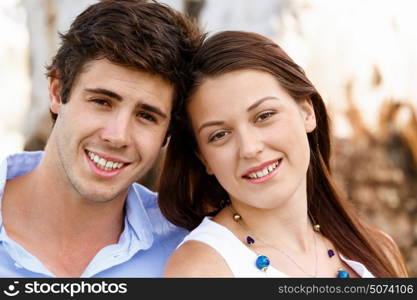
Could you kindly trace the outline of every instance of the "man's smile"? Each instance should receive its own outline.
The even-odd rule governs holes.
[[[114,158],[108,156],[87,150],[86,151],[86,159],[90,168],[94,174],[100,177],[105,178],[109,178],[113,177],[117,175],[129,165],[130,163]]]
[[[99,168],[103,170],[110,171],[110,170],[119,169],[123,167],[123,166],[128,163],[125,163],[116,159],[107,159],[94,152],[87,150],[87,153],[92,162]]]

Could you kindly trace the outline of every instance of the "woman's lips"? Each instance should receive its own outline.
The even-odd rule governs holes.
[[[244,172],[246,174],[241,177],[252,183],[262,183],[268,180],[274,176],[277,172],[282,161],[282,158],[274,161],[270,161],[257,167],[249,169],[252,171],[248,172]]]

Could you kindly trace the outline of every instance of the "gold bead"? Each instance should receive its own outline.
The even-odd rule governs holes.
[[[316,232],[320,232],[320,225],[319,224],[315,224],[313,227]]]
[[[241,217],[238,213],[234,213],[233,216],[234,221],[238,222],[239,221],[241,220]]]

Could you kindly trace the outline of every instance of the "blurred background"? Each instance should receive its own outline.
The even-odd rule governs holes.
[[[333,171],[339,187],[352,203],[362,218],[391,235],[400,247],[412,276],[417,277],[417,38],[416,0],[259,0],[255,1],[235,0],[224,1],[214,0],[172,0],[161,1],[196,18],[203,29],[212,33],[222,30],[238,30],[253,31],[269,37],[281,45],[294,60],[302,66],[325,100],[331,114],[333,133]],[[65,32],[76,15],[97,0],[1,0],[0,5],[0,107],[0,158],[18,151],[43,149],[51,128],[48,110],[48,93],[44,67],[54,54],[59,43],[57,31]],[[158,162],[142,183],[152,188],[159,166]]]

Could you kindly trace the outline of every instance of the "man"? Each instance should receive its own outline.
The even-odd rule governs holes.
[[[172,112],[182,95],[187,74],[187,62],[199,40],[198,28],[178,13],[161,4],[130,0],[111,1],[105,0],[91,6],[78,16],[67,33],[61,36],[62,44],[48,69],[50,105],[54,125],[44,152],[29,152],[12,155],[0,164],[1,227],[0,232],[0,277],[156,277],[161,275],[167,258],[186,233],[163,218],[156,203],[156,195],[135,182],[151,168],[166,140]]]

